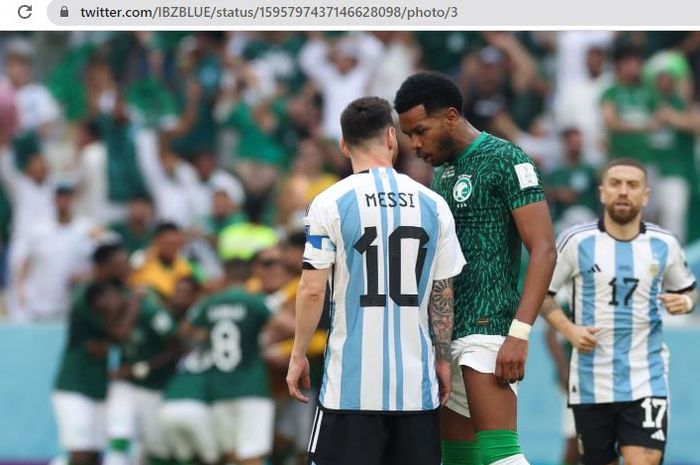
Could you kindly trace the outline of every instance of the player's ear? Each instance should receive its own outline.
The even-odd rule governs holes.
[[[457,126],[460,118],[460,113],[455,107],[451,107],[446,110],[445,116],[446,120],[449,128],[452,129]]]
[[[342,136],[339,142],[339,147],[341,152],[346,158],[350,158],[350,150],[347,144],[344,139]]]
[[[650,198],[651,190],[649,187],[645,187],[643,197],[642,206],[645,207],[647,206]]]
[[[386,143],[388,148],[393,152],[394,149],[397,145],[397,137],[395,128],[393,126],[389,126],[385,132]]]

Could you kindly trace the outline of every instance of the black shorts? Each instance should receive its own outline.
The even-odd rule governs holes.
[[[668,402],[666,398],[654,398],[650,397],[628,402],[572,405],[583,465],[606,465],[617,459],[619,455],[619,448],[626,446],[637,446],[659,450],[663,453],[665,449],[668,423]]]
[[[417,413],[397,414],[374,414],[337,412],[318,408],[316,413],[309,446],[308,465],[439,465],[441,461],[440,430],[438,410]]]

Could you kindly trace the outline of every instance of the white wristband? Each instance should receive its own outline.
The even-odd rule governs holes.
[[[685,313],[689,313],[693,311],[694,307],[693,301],[692,300],[690,296],[686,294],[681,294],[681,298],[682,296],[686,301],[686,306]]]
[[[529,334],[532,328],[531,325],[520,321],[516,319],[514,319],[511,324],[508,335],[514,337],[527,341],[529,340]]]

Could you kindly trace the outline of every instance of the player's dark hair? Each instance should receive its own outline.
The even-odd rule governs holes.
[[[341,122],[342,136],[348,146],[356,146],[361,144],[367,140],[374,138],[380,135],[382,131],[393,124],[391,106],[387,100],[377,97],[362,97],[351,102],[344,110],[341,115]]]
[[[635,45],[631,44],[621,44],[614,48],[613,53],[613,61],[616,63],[629,58],[636,58],[643,59],[643,54],[641,48]]]
[[[120,242],[110,242],[99,245],[95,250],[92,255],[92,261],[94,265],[99,266],[107,264],[112,258],[116,254],[125,251]]]
[[[420,72],[409,77],[403,82],[396,94],[394,102],[394,109],[400,114],[420,105],[424,107],[426,114],[430,114],[438,110],[450,108],[455,108],[461,115],[463,104],[463,98],[459,88],[448,76],[438,72]]]
[[[227,278],[231,281],[239,282],[243,282],[247,280],[250,276],[250,261],[236,258],[226,261],[224,265],[225,271]]]
[[[158,237],[163,234],[169,232],[179,232],[180,228],[174,222],[161,222],[156,225],[154,232],[154,237]]]
[[[87,287],[85,294],[85,300],[89,306],[93,306],[96,300],[103,296],[106,293],[119,290],[113,285],[105,283],[92,283]]]
[[[612,168],[618,166],[631,166],[641,170],[644,174],[645,180],[648,175],[646,167],[639,161],[633,158],[628,157],[624,157],[609,161],[602,169],[600,179],[604,179],[608,171]]]

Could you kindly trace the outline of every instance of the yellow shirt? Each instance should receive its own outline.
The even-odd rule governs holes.
[[[174,293],[176,283],[180,279],[192,275],[192,269],[189,263],[183,257],[177,257],[171,266],[166,265],[159,259],[155,253],[147,252],[145,259],[135,270],[130,277],[129,282],[130,286],[137,286],[141,285],[146,286],[154,290],[164,298],[167,299],[171,298]]]

